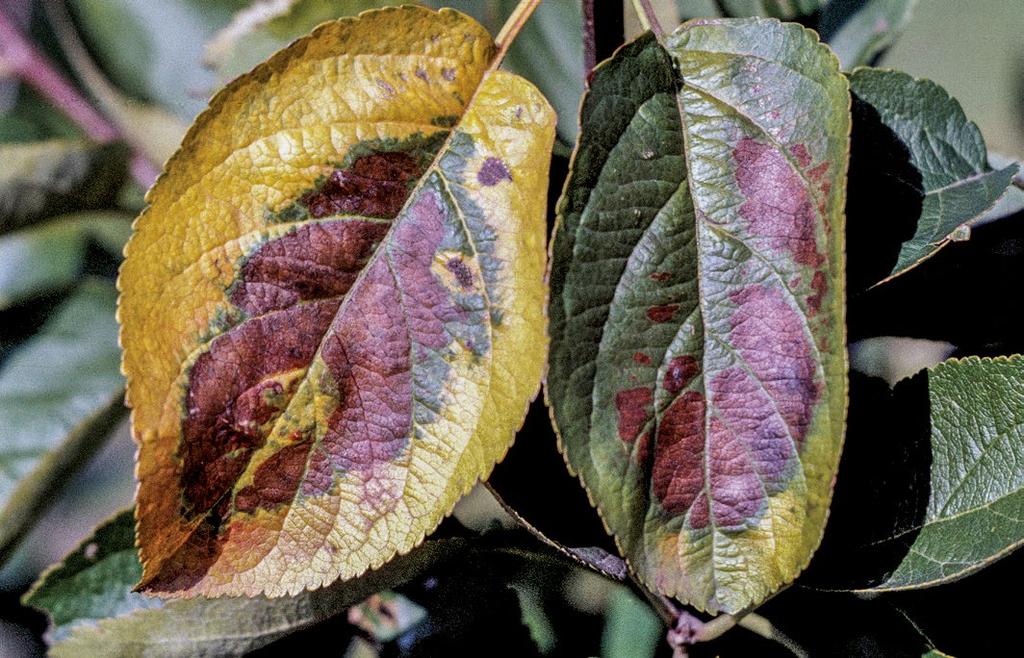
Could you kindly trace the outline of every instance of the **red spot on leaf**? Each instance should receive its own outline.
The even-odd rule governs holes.
[[[827,278],[823,272],[817,271],[814,275],[811,282],[811,288],[814,292],[806,298],[809,314],[814,315],[820,311],[821,304],[828,288]]]
[[[807,148],[804,144],[795,144],[790,149],[790,151],[802,169],[809,166],[812,161],[811,156]]]
[[[616,396],[615,403],[618,414],[618,431],[620,439],[631,444],[636,440],[647,423],[653,400],[653,393],[651,389],[646,387],[642,387],[619,391]]]
[[[694,391],[688,391],[671,403],[663,415],[657,429],[652,477],[653,492],[664,510],[671,515],[683,515],[690,509],[704,485],[704,446],[705,400],[703,395]]]
[[[686,387],[698,373],[699,369],[697,362],[692,356],[686,355],[674,357],[669,364],[664,376],[663,382],[663,386],[667,392],[674,395]]]
[[[649,320],[656,323],[662,323],[671,321],[679,308],[680,304],[668,304],[666,305],[654,306],[647,309],[646,314]]]
[[[649,277],[652,281],[661,282],[667,281],[672,276],[670,272],[654,272],[649,275]]]
[[[797,263],[817,268],[823,261],[816,240],[816,212],[803,181],[784,156],[773,147],[750,138],[743,138],[732,152],[737,164],[736,179],[740,189],[747,200],[741,205],[739,212],[749,223],[750,233],[766,238],[773,249],[786,249]]]
[[[319,189],[302,197],[301,201],[308,209],[311,217],[320,218],[336,214],[353,214],[372,217],[393,218],[398,214],[408,197],[411,183],[423,173],[418,159],[405,152],[377,152],[357,158],[347,169],[335,170]]]
[[[633,357],[633,361],[638,364],[643,365],[650,365],[652,362],[651,358],[646,354],[638,351],[634,353]]]
[[[499,158],[493,157],[486,158],[477,174],[477,179],[482,185],[489,186],[493,186],[502,181],[512,181],[512,177],[505,164]]]

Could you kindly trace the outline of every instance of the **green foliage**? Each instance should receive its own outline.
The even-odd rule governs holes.
[[[911,163],[920,172],[923,201],[913,237],[903,244],[896,263],[887,279],[900,275],[933,255],[951,240],[960,238],[953,234],[958,228],[971,226],[1003,196],[1020,170],[1016,162],[994,171],[989,165],[985,143],[976,125],[967,120],[958,102],[936,84],[927,80],[916,80],[898,71],[859,68],[850,75],[851,89],[858,99],[873,108],[882,122],[905,146]]]
[[[47,611],[53,624],[50,630],[51,656],[106,656],[159,658],[177,656],[240,656],[266,645],[283,636],[332,617],[374,593],[410,579],[427,568],[458,554],[465,547],[462,539],[429,540],[410,554],[396,558],[383,568],[347,582],[285,598],[223,598],[163,601],[130,591],[142,573],[134,545],[134,516],[129,509],[107,522],[58,565],[46,573],[25,597],[25,603]]]
[[[928,371],[932,456],[929,499],[926,514],[920,526],[905,531],[905,535],[889,540],[896,542],[909,535],[914,538],[909,551],[895,570],[876,590],[893,590],[933,586],[961,578],[1008,554],[1024,542],[1024,358],[1018,356],[1007,358],[950,360]]]
[[[16,349],[0,366],[0,564],[38,515],[53,501],[48,494],[86,461],[102,443],[112,427],[123,415],[123,382],[119,369],[120,353],[117,343],[117,329],[114,313],[116,293],[109,283],[93,281],[86,283],[62,305],[37,334]]]

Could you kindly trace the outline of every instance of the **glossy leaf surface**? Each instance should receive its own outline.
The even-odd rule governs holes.
[[[633,42],[597,70],[583,107],[582,130],[559,213],[551,273],[552,353],[547,390],[569,465],[579,474],[633,569],[653,588],[705,610],[735,612],[761,601],[800,572],[820,540],[842,441],[846,401],[843,266],[843,205],[849,126],[847,85],[832,54],[801,26],[760,19],[716,19],[686,23],[661,45],[648,35]]]
[[[465,543],[462,539],[429,540],[410,554],[354,581],[284,599],[250,598],[222,598],[166,601],[130,591],[142,572],[134,545],[134,519],[129,509],[104,524],[61,563],[47,571],[25,597],[25,603],[46,611],[52,622],[47,636],[51,656],[116,656],[120,658],[208,657],[241,656],[267,645],[281,637],[341,613],[377,591],[403,583],[429,567],[459,552]]]
[[[150,194],[122,268],[120,314],[130,404],[139,448],[137,508],[145,590],[180,594],[284,595],[360,574],[417,545],[505,452],[539,385],[546,348],[543,317],[544,205],[554,116],[544,98],[526,80],[489,69],[496,47],[482,27],[460,13],[407,7],[381,10],[327,24],[235,82],[213,99]]]
[[[985,214],[1006,191],[1020,168],[1015,162],[995,171],[989,166],[985,143],[976,125],[967,120],[959,103],[936,84],[928,80],[915,79],[904,73],[890,70],[859,68],[850,75],[851,89],[859,99],[874,108],[883,124],[906,146],[911,164],[921,173],[921,210],[913,237],[903,244],[896,263],[886,279],[900,275],[933,255],[951,240],[968,238],[970,225]]]
[[[931,421],[931,451],[930,492],[925,517],[907,554],[886,581],[873,589],[909,589],[936,585],[963,577],[993,562],[1024,543],[1024,369],[1024,357],[974,358],[949,360],[929,371],[928,381]]]

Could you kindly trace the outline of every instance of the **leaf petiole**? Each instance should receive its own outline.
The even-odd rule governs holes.
[[[662,39],[665,33],[658,19],[655,11],[649,0],[632,0],[632,4],[640,22],[644,29],[652,32],[659,41]]]
[[[516,37],[542,0],[521,0],[511,13],[495,39],[498,50],[490,66],[490,70],[495,70],[499,67]]]

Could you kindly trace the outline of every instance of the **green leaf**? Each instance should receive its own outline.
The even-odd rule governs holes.
[[[601,642],[601,658],[631,658],[654,657],[663,633],[663,627],[659,619],[650,608],[625,587],[615,587],[610,592]]]
[[[4,163],[0,171],[0,233],[51,215],[82,209],[96,208],[110,203],[127,174],[127,150],[120,144],[98,145],[76,140],[52,140],[42,142],[0,144],[0,159]]]
[[[71,0],[70,5],[79,27],[93,54],[114,83],[131,96],[157,103],[182,119],[191,119],[206,106],[205,100],[216,85],[216,77],[201,66],[202,48],[217,29],[228,23],[233,12],[247,5],[245,0],[138,0]]]
[[[596,71],[582,108],[582,130],[563,197],[552,252],[550,311],[552,346],[547,392],[569,465],[580,476],[635,573],[652,588],[704,610],[736,612],[763,600],[802,571],[820,540],[842,442],[846,402],[843,252],[843,204],[849,143],[848,89],[836,60],[809,29],[768,19],[711,19],[683,24],[661,47],[649,34],[628,45]]]
[[[58,138],[68,139],[81,137],[80,131],[58,110],[51,104],[44,100],[33,90],[21,84],[16,90],[17,97],[9,108],[5,106],[0,117],[0,143],[23,143]]]
[[[893,44],[910,21],[916,0],[833,0],[823,6],[818,28],[822,38],[833,48],[845,70],[872,63],[875,58]]]
[[[46,322],[38,334],[14,351],[0,367],[0,563],[53,498],[49,494],[98,449],[123,415],[123,382],[119,369],[120,352],[117,343],[117,328],[114,316],[117,293],[110,283],[89,280]]]
[[[1024,541],[1024,357],[951,359],[928,371],[931,424],[931,447],[932,457],[929,500],[925,517],[909,550],[895,571],[874,590],[892,590],[922,588],[949,582],[973,573],[1018,548]],[[901,541],[898,535],[889,541]]]
[[[462,551],[466,540],[452,538],[428,540],[422,546],[357,579],[290,597],[271,599],[263,597],[165,600],[131,592],[142,573],[134,543],[135,526],[132,511],[127,510],[104,524],[61,563],[45,573],[25,597],[24,603],[46,611],[52,622],[48,637],[51,656],[109,656],[117,658],[187,656],[239,656],[267,645],[281,637],[334,616],[376,592],[397,585],[417,576],[429,567]]]
[[[903,244],[895,266],[883,282],[900,275],[933,255],[952,240],[967,239],[971,225],[996,203],[1010,185],[1019,168],[1016,162],[998,170],[989,168],[985,143],[976,125],[967,120],[959,103],[932,81],[915,79],[899,71],[859,68],[850,75],[851,88],[858,98],[872,107],[883,122],[908,149],[911,163],[921,173],[923,201],[914,236]]]
[[[77,281],[82,271],[89,243],[95,242],[110,254],[120,257],[121,251],[131,232],[131,216],[112,211],[82,213],[56,218],[43,224],[0,235],[0,310],[4,310],[35,297],[68,287]]]
[[[247,72],[272,54],[310,31],[320,23],[342,17],[355,15],[365,10],[403,3],[384,0],[286,0],[282,2],[256,2],[236,13],[229,24],[218,32],[206,45],[203,60],[206,65],[214,69],[222,80],[227,81]]]

